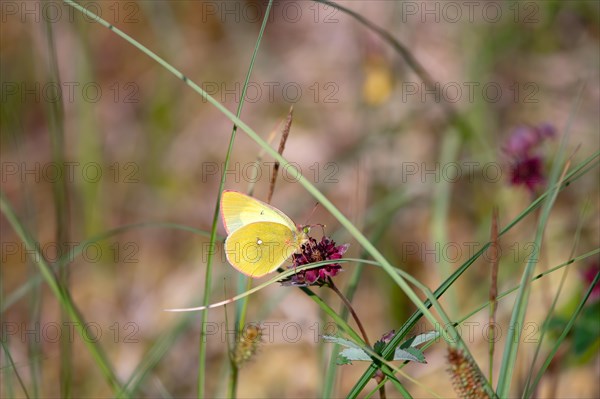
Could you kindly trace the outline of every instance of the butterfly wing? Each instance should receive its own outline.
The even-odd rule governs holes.
[[[263,276],[275,270],[287,260],[301,245],[301,240],[296,230],[291,230],[288,225],[272,222],[258,222],[245,225],[231,232],[225,242],[225,251],[228,262],[239,271],[254,278]]]
[[[282,224],[295,232],[297,228],[293,221],[289,217],[279,210],[265,203],[247,195],[234,191],[225,190],[222,195],[221,204],[221,213],[224,225],[227,233],[231,233],[246,225],[259,222],[272,222]]]

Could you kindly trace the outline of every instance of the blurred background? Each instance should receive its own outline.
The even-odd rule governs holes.
[[[54,265],[65,262],[70,296],[85,319],[89,339],[101,346],[121,383],[136,375],[137,396],[191,397],[196,391],[201,314],[172,314],[162,309],[200,305],[204,287],[209,233],[233,123],[180,80],[110,30],[61,2],[3,1],[0,29],[2,193],[39,252],[30,251],[15,232],[3,206],[1,236],[2,355],[0,397],[25,397],[18,378],[33,397],[64,397],[66,384],[73,397],[107,397],[115,394],[72,325],[61,314],[60,302],[40,277],[39,256]],[[506,226],[541,193],[563,134],[570,126],[566,152],[574,167],[598,150],[600,113],[599,2],[578,0],[509,2],[357,1],[339,3],[392,36],[403,48],[396,48],[347,12],[312,1],[278,1],[273,6],[249,84],[241,118],[267,141],[293,105],[293,125],[283,154],[357,226],[394,265],[410,273],[433,289],[489,240],[492,208],[498,206],[500,227]],[[153,51],[235,113],[266,7],[263,1],[98,1],[80,3]],[[240,369],[238,397],[319,397],[332,348],[318,337],[339,332],[313,301],[296,288],[273,285],[250,297],[247,319],[264,327],[257,353]],[[583,224],[574,256],[599,248],[598,167],[594,167],[559,195],[548,226],[537,273],[570,259],[578,224]],[[600,397],[597,306],[588,324],[583,345],[568,339],[537,393],[541,397]],[[378,267],[365,266],[353,302],[372,341],[402,325],[415,307]],[[314,208],[315,200],[283,169],[279,173],[272,203],[299,224],[320,223],[338,244],[350,243],[349,257],[362,257],[362,250],[323,207]],[[225,187],[266,199],[273,161],[240,130],[236,137]],[[513,387],[519,395],[540,335],[539,330],[560,281],[560,271],[534,284]],[[208,397],[225,397],[228,378],[227,340],[233,335],[225,323],[225,309],[211,310],[207,329]],[[517,285],[535,233],[538,214],[534,211],[501,239],[500,292]],[[488,299],[489,262],[479,259],[442,300],[452,319],[461,319]],[[401,379],[416,397],[431,397],[424,386],[443,396],[453,396],[443,344],[426,351],[427,364],[409,364],[404,370],[423,385]],[[597,254],[572,265],[556,310],[567,315],[590,285],[584,274],[599,268]],[[212,302],[230,297],[237,289],[238,277],[218,244],[212,279]],[[487,365],[486,310],[471,317],[462,334],[480,364]],[[359,362],[338,368],[336,392],[342,398],[368,366]],[[500,301],[497,318],[500,326],[507,326],[515,296]],[[313,288],[335,309],[342,309],[341,301],[325,288]],[[356,265],[346,263],[336,282],[343,290]],[[519,169],[525,156],[539,160],[532,169]],[[528,148],[524,152],[506,147],[511,139]],[[501,362],[503,336],[496,349],[496,364]],[[159,223],[189,226],[190,231]],[[545,127],[555,135],[540,137]],[[226,308],[231,323],[234,308]],[[388,397],[400,396],[390,387]],[[226,235],[219,221],[219,237]]]

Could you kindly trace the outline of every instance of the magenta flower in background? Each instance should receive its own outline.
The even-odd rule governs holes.
[[[503,146],[504,153],[510,157],[510,181],[512,185],[523,185],[527,187],[530,192],[534,192],[536,187],[543,184],[545,180],[543,171],[544,159],[542,155],[536,155],[535,151],[545,139],[554,137],[556,133],[554,127],[548,124],[542,124],[538,126],[520,126],[514,129],[511,135]]]
[[[324,235],[319,243],[314,238],[310,237],[306,243],[302,244],[300,251],[292,255],[292,259],[293,263],[292,268],[296,268],[308,264],[328,260],[336,260],[342,258],[343,254],[347,251],[349,244],[336,246],[336,242]],[[334,277],[342,269],[340,263],[332,263],[312,269],[299,271],[294,275],[283,281],[282,284],[286,285],[303,286],[316,285],[321,286],[326,283],[328,277]]]

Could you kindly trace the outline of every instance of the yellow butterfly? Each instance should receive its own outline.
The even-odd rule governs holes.
[[[298,228],[290,218],[278,209],[247,195],[235,191],[225,190],[222,195],[221,206],[221,216],[228,235],[225,241],[225,252],[228,262],[235,268],[244,274],[256,278],[263,276],[275,270],[280,266],[307,241],[307,228]]]

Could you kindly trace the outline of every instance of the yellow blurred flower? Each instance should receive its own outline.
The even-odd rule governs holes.
[[[383,59],[379,57],[367,60],[367,61],[364,67],[365,75],[362,91],[363,98],[366,103],[374,106],[382,104],[387,101],[390,96],[394,86],[394,81],[392,71],[389,64]]]

